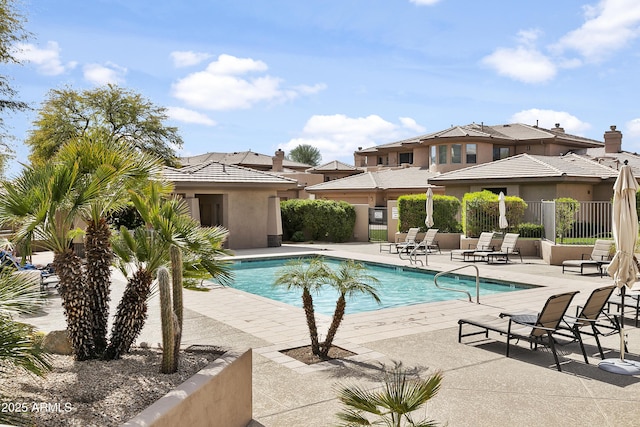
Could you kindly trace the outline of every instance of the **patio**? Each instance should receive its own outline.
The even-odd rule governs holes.
[[[457,319],[477,314],[496,314],[503,309],[540,308],[549,295],[569,290],[580,290],[572,306],[583,303],[594,288],[611,283],[611,279],[597,275],[562,274],[561,267],[548,265],[538,258],[525,258],[524,263],[515,262],[505,265],[477,263],[482,277],[539,285],[544,287],[484,297],[479,305],[462,300],[415,305],[347,316],[339,330],[335,344],[358,353],[352,358],[308,366],[282,355],[278,350],[308,344],[308,334],[302,310],[228,288],[217,288],[208,293],[184,291],[185,321],[183,344],[212,344],[224,347],[253,347],[253,426],[328,426],[338,422],[334,415],[340,409],[335,390],[336,385],[351,384],[374,386],[379,383],[381,363],[390,366],[396,361],[425,375],[440,369],[444,375],[441,392],[427,405],[428,417],[450,426],[510,426],[517,425],[578,426],[635,426],[640,413],[640,378],[616,375],[598,369],[595,342],[590,338],[585,339],[590,365],[585,365],[576,343],[559,348],[563,372],[557,372],[551,353],[543,349],[533,353],[521,343],[513,347],[511,357],[505,358],[505,340],[493,334],[488,340],[472,337],[457,343]],[[377,244],[317,244],[286,245],[276,248],[237,250],[236,256],[266,256],[276,254],[327,251],[333,255],[403,265],[409,264],[394,254],[380,253]],[[54,294],[47,315],[29,319],[44,331],[63,329],[65,324],[58,297]],[[148,320],[140,339],[154,345],[161,341],[158,303],[151,302]],[[448,251],[429,256],[427,269],[444,271],[464,264],[460,261],[450,261]],[[629,359],[640,360],[640,332],[627,320]],[[606,357],[618,357],[619,339],[614,336],[602,339]],[[115,273],[111,301],[119,301],[125,282]],[[330,318],[319,316],[319,333],[325,332]]]

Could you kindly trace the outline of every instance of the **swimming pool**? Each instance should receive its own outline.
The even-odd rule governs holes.
[[[366,295],[359,295],[347,301],[346,313],[358,313],[393,307],[404,306],[421,303],[443,301],[466,298],[464,294],[444,290],[436,288],[433,282],[435,272],[406,267],[363,262],[370,274],[377,278],[380,282],[376,289],[381,301],[380,305]],[[280,259],[243,260],[233,262],[234,281],[229,285],[233,288],[299,307],[302,306],[300,290],[287,290],[282,286],[273,286],[276,274],[286,262],[299,258],[278,258]],[[327,315],[333,315],[338,294],[333,288],[328,287],[313,295],[315,311]],[[445,275],[438,278],[439,285],[453,288],[466,290],[475,296],[475,278],[462,275]],[[481,279],[480,284],[480,295],[482,296],[531,288],[531,286],[520,284],[510,284]],[[323,256],[326,263],[333,268],[337,267],[343,259]]]

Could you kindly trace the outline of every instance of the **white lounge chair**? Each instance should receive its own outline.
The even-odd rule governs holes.
[[[465,261],[473,260],[473,253],[477,251],[493,251],[495,247],[491,246],[491,241],[494,235],[494,232],[482,232],[479,238],[475,248],[461,249],[455,249],[451,251],[450,258],[452,261],[456,257],[460,258]]]

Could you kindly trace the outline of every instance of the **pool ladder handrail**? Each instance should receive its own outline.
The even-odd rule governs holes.
[[[426,248],[425,249],[425,263],[418,259],[416,251],[420,248],[419,244],[414,247],[409,255],[409,258],[410,264],[416,264],[416,266],[418,262],[420,262],[422,266],[428,265],[428,252]]]
[[[479,298],[480,292],[479,270],[476,265],[468,264],[449,270],[437,273],[434,278],[434,283],[437,288],[451,291],[464,293],[468,296],[469,302],[473,302],[471,295],[468,291],[464,290],[445,287],[438,284],[438,278],[443,275],[447,274],[469,267],[475,268],[476,272],[476,303],[480,304]]]

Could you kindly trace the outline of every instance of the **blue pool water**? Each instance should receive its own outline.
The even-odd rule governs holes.
[[[433,280],[436,273],[427,271],[381,264],[363,263],[367,268],[369,274],[377,278],[381,282],[376,286],[381,302],[380,306],[369,296],[359,295],[347,301],[346,313],[357,313],[413,304],[466,298],[465,294],[443,290],[435,287]],[[273,286],[276,274],[289,259],[251,260],[235,261],[232,267],[234,279],[230,286],[237,289],[296,306],[301,308],[301,291],[293,290],[289,291],[283,286]],[[332,288],[326,287],[313,296],[315,311],[332,316],[338,295]],[[475,277],[446,275],[438,279],[439,285],[468,291],[475,299]],[[525,285],[500,283],[481,279],[480,284],[480,296],[504,292],[515,291],[530,288]],[[326,263],[335,269],[342,260],[325,257]]]

